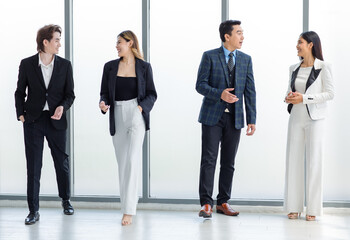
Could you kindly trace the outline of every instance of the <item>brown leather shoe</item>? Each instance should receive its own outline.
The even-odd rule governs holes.
[[[212,208],[210,204],[206,204],[204,205],[203,205],[199,213],[199,217],[207,218],[211,218],[212,216]]]
[[[232,209],[228,203],[224,203],[221,205],[217,205],[216,208],[217,213],[221,213],[229,216],[238,216],[239,214],[239,212]]]

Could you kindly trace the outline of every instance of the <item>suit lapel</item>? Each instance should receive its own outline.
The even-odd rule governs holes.
[[[309,87],[314,83],[318,76],[321,70],[322,69],[315,69],[315,67],[313,67],[310,74],[308,79],[306,83],[306,86],[305,93]]]
[[[143,79],[142,77],[145,70],[145,66],[144,65],[140,59],[136,58],[135,67],[136,74],[138,87],[138,97],[142,91],[142,89],[141,89],[143,85],[142,86],[141,82]]]
[[[115,99],[115,90],[117,74],[118,72],[120,59],[117,59],[114,65],[112,65],[112,66],[109,73],[109,77],[110,81],[109,82],[109,86],[110,96],[112,96],[112,101],[116,100]]]
[[[116,63],[114,66],[113,64],[110,72],[111,76],[112,74],[115,78],[116,77],[118,72],[120,59],[118,59],[117,58]]]
[[[235,62],[235,83],[234,85],[236,89],[238,85],[239,86],[237,83],[239,76],[243,76],[242,75],[240,71],[242,69],[241,66],[242,61],[241,60],[241,55],[239,51],[237,49],[236,53]]]
[[[50,89],[51,88],[53,83],[56,79],[56,77],[58,70],[56,70],[60,68],[60,62],[58,56],[57,58],[55,54],[54,59],[55,57],[54,61],[53,70],[50,81],[49,82],[48,88],[46,89]]]
[[[291,86],[292,92],[295,92],[295,82],[298,72],[300,68],[300,64],[297,68],[297,69],[294,70],[291,77]],[[289,103],[291,104],[288,104],[287,109],[288,113],[291,113],[292,107],[293,109],[293,104]]]
[[[39,65],[39,52],[33,59],[32,65],[33,63],[34,67],[34,68],[40,83],[43,87],[45,90],[46,88],[45,83],[43,77],[42,70],[41,72],[41,67]]]
[[[220,61],[224,71],[226,83],[227,83],[227,86],[229,86],[229,80],[228,69],[225,58],[224,52],[222,48],[223,47],[220,47],[218,52],[219,58]]]
[[[295,91],[295,82],[298,72],[300,68],[300,66],[295,70],[293,71],[291,79],[291,88],[294,93]]]

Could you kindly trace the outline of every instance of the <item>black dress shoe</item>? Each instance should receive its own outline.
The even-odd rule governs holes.
[[[67,215],[73,215],[74,213],[74,209],[70,203],[70,201],[68,200],[62,200],[62,205],[64,214]]]
[[[38,220],[39,222],[40,215],[38,211],[34,212],[30,212],[27,217],[26,216],[25,223],[26,225],[30,225],[35,224]]]

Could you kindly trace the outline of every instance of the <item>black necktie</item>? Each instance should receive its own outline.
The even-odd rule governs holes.
[[[228,66],[229,71],[232,72],[234,68],[233,58],[233,54],[232,51],[229,55]]]

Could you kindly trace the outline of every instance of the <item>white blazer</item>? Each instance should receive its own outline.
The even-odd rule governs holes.
[[[327,105],[327,101],[334,99],[334,90],[333,81],[330,64],[316,58],[312,69],[309,77],[306,84],[306,90],[304,95],[303,93],[303,104],[306,104],[310,118],[313,120],[325,119],[326,115]],[[294,89],[295,78],[297,77],[297,73],[302,62],[290,66],[289,77],[289,82],[287,94]]]

